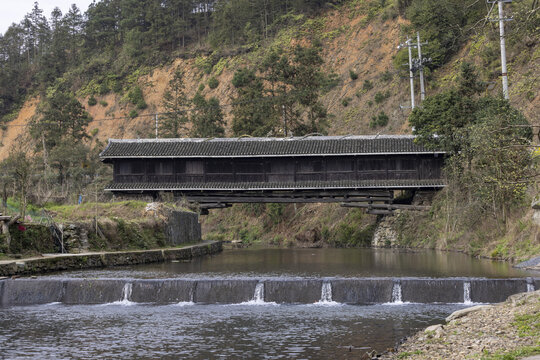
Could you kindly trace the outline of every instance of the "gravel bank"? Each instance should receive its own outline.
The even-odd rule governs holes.
[[[509,297],[507,301],[493,306],[480,306],[474,311],[452,320],[445,324],[439,326],[435,325],[414,335],[398,348],[397,352],[383,355],[381,359],[509,359],[521,359],[529,355],[540,354],[540,291],[518,294]],[[502,354],[506,354],[503,358]]]

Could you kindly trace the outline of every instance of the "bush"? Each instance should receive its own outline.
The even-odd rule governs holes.
[[[352,80],[354,81],[358,79],[358,74],[354,71],[352,69],[350,70],[349,71],[349,75],[351,79]]]
[[[146,103],[144,100],[140,100],[136,105],[137,109],[142,110],[147,108],[147,104]]]
[[[96,98],[92,95],[88,100],[88,105],[90,106],[94,106],[98,103],[97,102]]]
[[[390,97],[390,94],[388,90],[384,93],[380,92],[380,91],[376,93],[374,98],[375,102],[375,103],[379,104],[383,102],[388,98]]]
[[[351,98],[349,97],[345,97],[347,98],[342,99],[342,105],[345,107],[347,107],[349,104],[351,100]]]
[[[381,74],[381,80],[385,82],[388,82],[392,80],[393,78],[393,74],[391,72],[387,70]]]
[[[134,109],[132,110],[131,110],[128,116],[132,119],[138,117],[138,112]]]
[[[143,93],[140,87],[136,86],[129,91],[128,96],[129,101],[134,105],[140,106],[138,105],[140,104],[146,104],[144,101]]]
[[[108,103],[104,100],[100,100],[99,103],[101,106],[106,107],[108,106]]]
[[[373,87],[373,83],[369,80],[364,80],[363,86],[363,90],[368,91],[372,89]]]
[[[389,118],[385,113],[381,111],[377,116],[373,115],[369,124],[370,128],[374,128],[380,126],[378,127],[383,127],[387,125],[388,124]]]
[[[205,89],[205,85],[204,84],[200,84],[198,90],[200,92],[201,92]]]
[[[219,82],[215,77],[211,77],[208,81],[208,85],[210,89],[215,89],[219,86]]]
[[[273,224],[277,224],[281,222],[282,220],[283,215],[285,207],[285,205],[284,204],[274,203],[269,203],[266,205],[267,213],[268,215]]]

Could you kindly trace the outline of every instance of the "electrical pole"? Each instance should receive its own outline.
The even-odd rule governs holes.
[[[408,36],[406,42],[399,45],[398,48],[399,49],[406,47],[408,48],[409,64],[408,62],[409,68],[410,89],[411,97],[411,109],[415,109],[415,104],[414,83],[413,63],[411,47],[416,46],[411,44],[411,40]]]
[[[156,112],[155,117],[155,138],[158,139],[158,115]]]
[[[417,38],[418,58],[419,67],[420,81],[420,89],[421,101],[425,101],[425,92],[424,77],[423,66],[421,49],[421,45],[419,32],[417,32]]]
[[[409,37],[406,42],[408,48],[409,62],[409,73],[410,81],[411,101],[411,109],[413,109],[414,111],[415,105],[414,82],[414,77],[412,65],[412,55],[411,44],[411,40]]]
[[[513,20],[511,19],[504,18],[504,12],[503,3],[512,3],[512,0],[498,0],[494,1],[487,1],[492,4],[496,1],[498,4],[498,19],[494,20],[499,22],[500,39],[501,55],[501,70],[503,89],[503,95],[505,99],[509,100],[508,81],[507,66],[506,57],[505,38],[504,21]]]

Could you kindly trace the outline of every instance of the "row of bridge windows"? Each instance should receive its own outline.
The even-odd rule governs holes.
[[[338,180],[342,179],[371,178],[381,179],[386,178],[439,178],[442,159],[431,156],[404,156],[400,157],[325,157],[245,159],[143,159],[139,160],[123,159],[115,161],[115,180],[123,182],[158,181],[286,181],[309,180]]]

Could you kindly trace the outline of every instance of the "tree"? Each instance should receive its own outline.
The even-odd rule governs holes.
[[[193,137],[210,138],[223,136],[225,132],[224,127],[224,120],[218,98],[213,97],[207,100],[198,92],[194,97],[192,101],[194,105],[194,110],[191,117],[192,127],[191,132]]]
[[[297,135],[326,131],[328,114],[326,108],[318,99],[327,88],[331,77],[322,71],[323,60],[321,56],[322,49],[317,44],[309,47],[296,46],[290,54],[279,48],[271,51],[263,60],[256,73],[253,69],[243,69],[234,74],[233,83],[238,93],[233,102],[233,130],[238,136],[243,132],[253,135],[264,136],[269,132],[280,133],[279,126],[283,129],[282,134],[287,135],[293,133]]]
[[[264,96],[265,89],[262,79],[256,76],[255,70],[243,68],[236,71],[232,81],[238,95],[233,99],[232,109],[233,119],[232,127],[233,133],[237,136],[247,135],[254,136],[265,136],[277,127],[279,116],[269,98]]]
[[[10,152],[9,157],[3,162],[3,167],[14,185],[16,194],[18,195],[20,206],[20,213],[22,218],[24,219],[26,213],[26,209],[28,201],[28,191],[31,184],[32,175],[34,174],[34,165],[30,155],[28,152],[21,148],[16,148]]]
[[[478,104],[475,98],[480,92],[477,75],[472,65],[465,63],[462,64],[458,82],[458,86],[433,96],[427,98],[424,102],[422,108],[418,107],[414,109],[409,118],[409,122],[421,142],[430,148],[442,148],[447,151],[456,154],[461,151],[466,144],[468,138],[464,131],[467,131],[467,126],[472,124],[477,121],[476,111],[478,110]]]
[[[161,117],[159,125],[160,136],[167,138],[178,138],[185,134],[185,126],[188,121],[187,111],[190,104],[190,102],[187,98],[184,91],[185,88],[183,79],[184,75],[182,71],[178,69],[169,83],[162,100],[162,105],[165,113]]]
[[[484,213],[490,210],[494,216],[505,221],[510,207],[522,200],[532,175],[532,154],[529,148],[532,137],[532,132],[526,119],[520,112],[512,107],[507,100],[488,96],[479,98],[478,92],[480,88],[473,67],[463,64],[458,86],[426,99],[422,108],[416,108],[409,117],[409,122],[414,127],[414,133],[419,136],[418,141],[430,148],[441,148],[449,152],[449,156],[446,160],[445,171],[455,203],[465,207],[474,203],[475,213]]]
[[[63,90],[61,86],[48,95],[43,105],[39,111],[39,116],[31,125],[31,133],[35,139],[40,139],[44,136],[46,148],[51,149],[58,145],[65,137],[69,138],[74,142],[78,142],[87,136],[86,132],[86,126],[90,123],[91,118],[82,105],[70,91]]]

